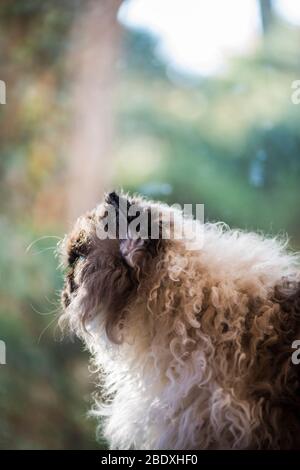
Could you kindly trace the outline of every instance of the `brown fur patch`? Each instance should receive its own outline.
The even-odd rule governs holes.
[[[224,231],[217,226],[206,228],[206,244],[196,252],[187,251],[183,243],[171,240],[134,240],[129,237],[121,240],[101,240],[95,235],[99,217],[96,210],[80,220],[67,240],[69,267],[62,299],[65,310],[75,316],[75,329],[79,324],[84,329],[88,320],[96,315],[103,315],[107,335],[112,344],[121,342],[120,331],[124,322],[132,334],[122,345],[122,362],[108,365],[112,368],[112,380],[108,380],[108,389],[119,380],[117,392],[123,401],[122,413],[129,413],[117,417],[125,421],[121,444],[130,446],[141,441],[144,447],[165,448],[174,443],[175,448],[250,448],[279,449],[300,448],[300,368],[291,362],[293,340],[300,338],[300,285],[298,272],[293,260],[276,240],[263,239],[256,235]],[[122,396],[122,385],[143,403],[145,393],[153,409],[149,416],[147,406],[137,419],[146,425],[152,440],[145,442],[135,426],[135,405]],[[97,352],[104,335],[102,328],[98,338],[89,339],[79,327],[77,331]],[[107,429],[112,443],[119,432],[113,428],[120,421],[114,417]],[[118,210],[118,198],[112,192],[108,199]],[[105,367],[100,353],[96,358],[97,364]],[[127,367],[132,373],[127,379],[122,372]],[[72,309],[72,303],[77,297],[81,301]],[[113,406],[111,413],[118,414],[118,406]],[[130,428],[134,438],[126,432]],[[281,279],[284,272],[291,274]],[[155,409],[156,402],[161,408]],[[149,207],[144,203],[144,211]]]

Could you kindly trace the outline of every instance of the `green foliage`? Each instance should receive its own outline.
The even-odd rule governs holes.
[[[182,77],[169,81],[162,67],[155,78],[140,75],[137,69],[134,77],[129,76],[123,87],[124,98],[119,117],[120,140],[119,163],[121,169],[119,182],[132,190],[141,190],[151,197],[160,197],[170,202],[193,203],[204,203],[206,216],[210,220],[222,220],[234,226],[250,229],[263,230],[268,233],[286,232],[291,236],[293,246],[300,246],[299,231],[300,227],[299,192],[300,161],[299,152],[300,108],[291,103],[291,84],[300,74],[297,46],[298,31],[290,28],[283,24],[278,24],[266,41],[259,46],[253,55],[234,60],[227,74],[222,77],[195,81],[193,85]],[[173,191],[167,195],[157,193],[157,186],[148,182],[169,183]],[[145,49],[144,61],[153,56],[153,50]],[[155,186],[155,193],[151,192]]]
[[[122,60],[122,64],[126,73],[133,74],[137,74],[140,76],[150,79],[154,77],[158,77],[162,78],[164,76],[166,68],[162,60],[159,59],[156,53],[156,50],[158,46],[158,42],[156,38],[150,34],[143,31],[143,30],[134,29],[129,31],[127,30],[123,31],[122,53],[123,51]]]
[[[2,220],[0,236],[0,257],[1,274],[0,295],[1,299],[0,312],[0,335],[6,346],[7,364],[0,367],[0,448],[34,449],[53,448],[61,449],[70,448],[99,448],[95,441],[95,424],[86,418],[90,404],[87,398],[92,389],[90,377],[87,368],[87,355],[81,352],[78,343],[62,342],[57,326],[57,316],[59,312],[59,300],[57,293],[61,286],[61,279],[53,253],[57,240],[50,238],[39,241],[28,251],[29,242],[38,237],[23,226],[13,226],[8,222]]]

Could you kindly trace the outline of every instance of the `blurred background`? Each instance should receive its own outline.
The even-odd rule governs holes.
[[[6,342],[6,365],[0,365],[0,448],[88,449],[105,447],[105,442],[95,441],[95,422],[86,419],[95,379],[88,373],[88,358],[79,342],[61,341],[56,327],[62,278],[54,252],[57,241],[67,231],[77,215],[96,204],[106,188],[120,187],[171,203],[204,203],[206,220],[223,220],[231,226],[263,231],[268,234],[288,233],[292,249],[300,249],[299,187],[300,175],[300,105],[292,103],[292,82],[300,78],[300,9],[298,0],[209,0],[26,0],[1,0],[0,11],[0,79],[6,83],[6,104],[0,104],[0,271],[0,339]]]

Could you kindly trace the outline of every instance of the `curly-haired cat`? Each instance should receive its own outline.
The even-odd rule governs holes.
[[[60,321],[82,338],[92,354],[103,388],[101,402],[95,404],[94,413],[99,416],[101,429],[112,449],[284,449],[300,447],[300,368],[291,361],[293,341],[300,337],[300,290],[299,257],[287,251],[284,243],[255,234],[228,229],[222,224],[203,224],[203,241],[197,250],[188,250],[184,238],[132,238],[129,233],[116,239],[102,239],[97,234],[106,215],[108,205],[113,206],[118,214],[128,218],[128,213],[120,214],[120,201],[125,199],[128,210],[135,203],[147,217],[153,207],[157,214],[170,214],[175,218],[182,217],[179,211],[140,198],[110,193],[98,207],[80,218],[62,244],[61,251],[65,264],[69,267],[62,296],[63,314]]]

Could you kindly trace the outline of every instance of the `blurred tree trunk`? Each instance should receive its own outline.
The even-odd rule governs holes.
[[[123,0],[89,0],[83,3],[83,8],[74,24],[71,39],[71,50],[68,58],[70,69],[71,84],[73,88],[71,95],[72,119],[67,159],[67,210],[68,222],[72,221],[83,212],[93,207],[99,201],[105,189],[109,187],[112,176],[112,152],[114,120],[114,98],[116,63],[118,54],[121,28],[117,21],[117,12]]]
[[[273,21],[273,17],[272,0],[259,0],[262,27],[263,29],[263,33],[266,34],[269,30],[271,26]]]

